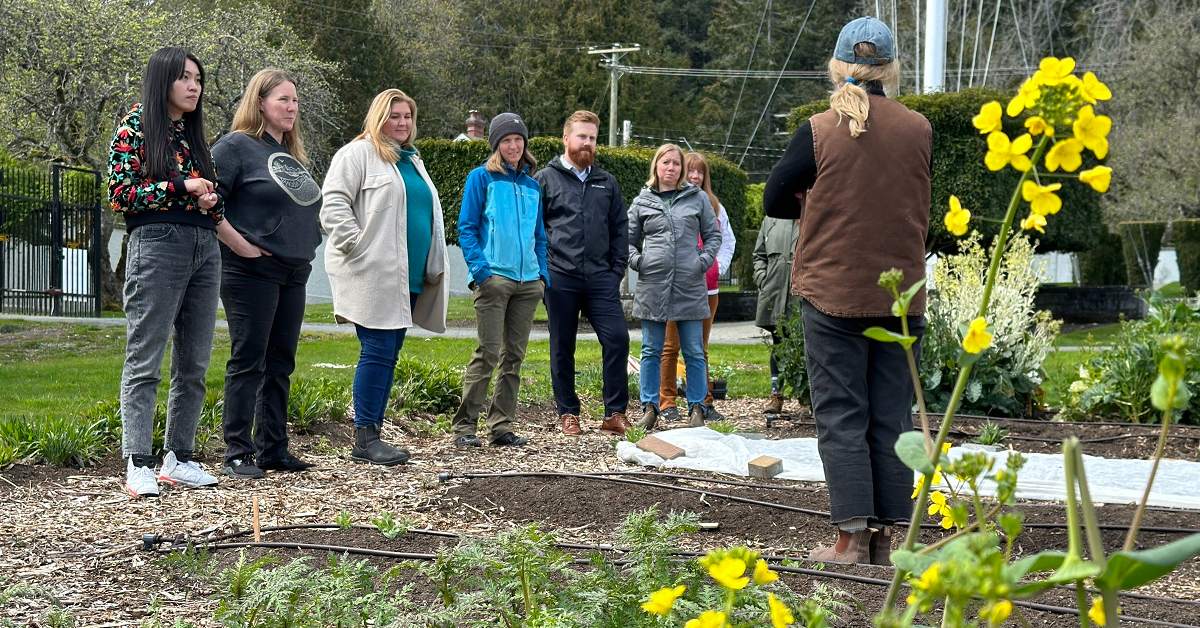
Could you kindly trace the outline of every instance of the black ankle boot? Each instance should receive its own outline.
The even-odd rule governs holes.
[[[405,448],[392,446],[380,439],[380,425],[376,424],[363,427],[355,427],[355,443],[351,453],[351,458],[356,461],[389,466],[405,463],[411,456]]]

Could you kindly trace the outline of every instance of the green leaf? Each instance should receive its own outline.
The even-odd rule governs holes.
[[[1068,555],[1067,553],[1055,550],[1047,550],[1021,559],[1011,564],[1007,569],[1009,575],[1014,578],[1020,578],[1030,573],[1044,572],[1057,570],[1062,564]]]
[[[1064,584],[1077,582],[1100,575],[1100,567],[1094,563],[1075,556],[1068,555],[1057,570],[1046,581],[1055,584]]]
[[[866,329],[863,333],[866,337],[880,342],[899,343],[906,348],[910,347],[918,340],[914,337],[896,333],[883,328],[875,326]]]
[[[924,436],[921,432],[909,431],[900,435],[894,447],[897,454],[903,463],[910,468],[927,476],[932,476],[934,468],[929,459],[926,449]]]
[[[923,278],[915,283],[902,293],[900,295],[897,301],[901,306],[902,311],[906,314],[907,313],[912,300],[918,292],[926,283],[926,279]]]
[[[1095,580],[1097,587],[1127,590],[1144,585],[1172,571],[1181,563],[1200,554],[1200,533],[1152,549],[1128,552],[1117,552],[1109,557],[1104,572]]]
[[[1171,383],[1168,377],[1161,373],[1156,378],[1151,387],[1151,403],[1157,409],[1163,411],[1171,409],[1186,409],[1189,396],[1186,392],[1186,387],[1177,382],[1173,397],[1170,390]]]
[[[932,564],[937,560],[935,556],[930,554],[919,554],[915,551],[897,550],[892,552],[891,559],[896,568],[906,571],[913,574],[922,574]]]

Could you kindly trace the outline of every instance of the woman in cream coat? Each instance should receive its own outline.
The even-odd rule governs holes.
[[[448,262],[441,205],[437,192],[414,146],[416,103],[399,89],[389,89],[375,96],[364,121],[363,132],[335,154],[324,181],[321,223],[328,235],[325,251],[325,266],[331,283],[336,320],[355,324],[361,348],[353,385],[355,441],[351,456],[357,461],[386,465],[406,463],[409,452],[380,440],[380,434],[396,362],[408,328],[416,325],[438,333],[446,331],[448,289],[445,274]]]

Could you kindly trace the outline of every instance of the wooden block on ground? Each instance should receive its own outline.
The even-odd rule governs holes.
[[[671,460],[685,455],[685,451],[677,446],[667,442],[652,435],[646,435],[635,444],[638,448],[657,455],[665,460]]]
[[[782,461],[774,457],[761,455],[748,462],[748,470],[751,477],[766,479],[772,478],[782,472]]]

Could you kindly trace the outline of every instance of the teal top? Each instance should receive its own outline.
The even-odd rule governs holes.
[[[407,213],[407,232],[408,272],[410,292],[416,294],[422,293],[427,259],[432,245],[433,199],[431,191],[414,164],[412,160],[417,150],[410,148],[402,148],[399,160],[396,164],[405,185]]]

